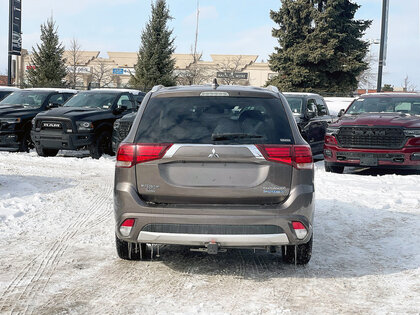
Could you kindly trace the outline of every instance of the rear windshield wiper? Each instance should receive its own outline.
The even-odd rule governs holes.
[[[242,133],[224,133],[222,134],[212,134],[212,140],[214,141],[218,141],[234,139],[253,138],[260,138],[264,137],[261,135]]]

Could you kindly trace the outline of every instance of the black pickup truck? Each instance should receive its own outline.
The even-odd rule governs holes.
[[[71,150],[88,149],[92,158],[99,159],[104,153],[111,155],[113,154],[111,143],[111,138],[114,121],[124,115],[137,110],[136,96],[141,92],[137,90],[119,89],[95,89],[93,90],[80,92],[62,107],[37,115],[34,121],[31,135],[34,142],[37,153],[41,156],[55,156],[59,150]]]
[[[0,150],[26,152],[34,146],[31,140],[30,133],[32,127],[31,122],[34,117],[39,113],[55,107],[61,106],[65,102],[74,95],[78,91],[67,89],[57,89],[49,88],[47,89],[39,88],[18,90],[7,96],[0,102]]]
[[[291,109],[301,134],[311,147],[313,155],[318,155],[323,153],[324,137],[328,126],[335,118],[330,114],[325,101],[322,96],[312,93],[287,92],[283,93],[287,100]]]

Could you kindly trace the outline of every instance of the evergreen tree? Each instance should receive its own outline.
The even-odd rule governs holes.
[[[136,88],[148,91],[155,85],[161,84],[167,86],[175,85],[175,78],[173,73],[175,62],[171,57],[175,49],[173,45],[174,39],[171,39],[172,31],[167,28],[168,20],[173,19],[169,14],[169,10],[166,4],[165,0],[156,0],[155,4],[152,3],[152,13],[148,23],[142,32],[141,39],[141,43],[138,55],[138,61],[135,67],[135,74],[130,77],[130,85]]]
[[[36,87],[61,87],[65,85],[64,78],[67,76],[65,62],[63,58],[64,48],[60,42],[55,25],[55,23],[51,17],[45,24],[41,25],[41,45],[37,44],[37,49],[32,48],[33,54],[31,62],[34,67],[29,67],[27,77],[30,85]]]
[[[270,67],[280,74],[268,83],[278,85],[282,90],[311,91],[323,94],[333,93],[348,94],[357,88],[357,77],[369,66],[364,60],[369,44],[361,39],[365,31],[372,21],[354,20],[354,15],[360,6],[348,0],[282,0],[283,5],[279,12],[271,12],[272,19],[280,25],[279,29],[273,31],[273,36],[278,37],[280,48],[276,48],[276,52],[270,56]],[[293,14],[289,17],[286,8]],[[297,40],[295,34],[302,34]]]

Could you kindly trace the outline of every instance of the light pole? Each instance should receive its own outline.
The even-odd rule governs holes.
[[[368,51],[369,53],[367,61],[369,62],[369,67],[367,71],[368,71],[366,78],[366,93],[369,93],[369,88],[371,85],[371,80],[372,82],[375,78],[375,74],[372,70],[372,68],[371,66],[374,62],[376,58],[375,59],[373,54],[372,56],[372,45],[376,45],[380,44],[380,40],[378,39],[369,39],[366,41],[370,44],[369,45]]]
[[[381,92],[382,84],[382,77],[384,62],[385,64],[386,48],[387,36],[388,22],[389,0],[383,0],[382,9],[382,15],[381,32],[380,49],[378,67],[377,92]]]

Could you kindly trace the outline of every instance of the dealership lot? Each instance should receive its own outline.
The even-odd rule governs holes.
[[[420,195],[420,175],[409,173],[387,173],[378,175],[367,171],[349,170],[345,175],[324,173],[322,161],[315,164],[316,203],[313,258],[305,268],[282,264],[280,254],[271,255],[262,251],[233,250],[213,256],[174,246],[160,248],[160,256],[153,261],[128,262],[118,259],[115,251],[112,195],[114,168],[114,158],[107,157],[96,160],[60,154],[56,157],[40,158],[33,150],[29,153],[0,153],[0,313],[51,314],[102,313],[127,314],[178,313],[356,313],[417,313],[420,308]]]

